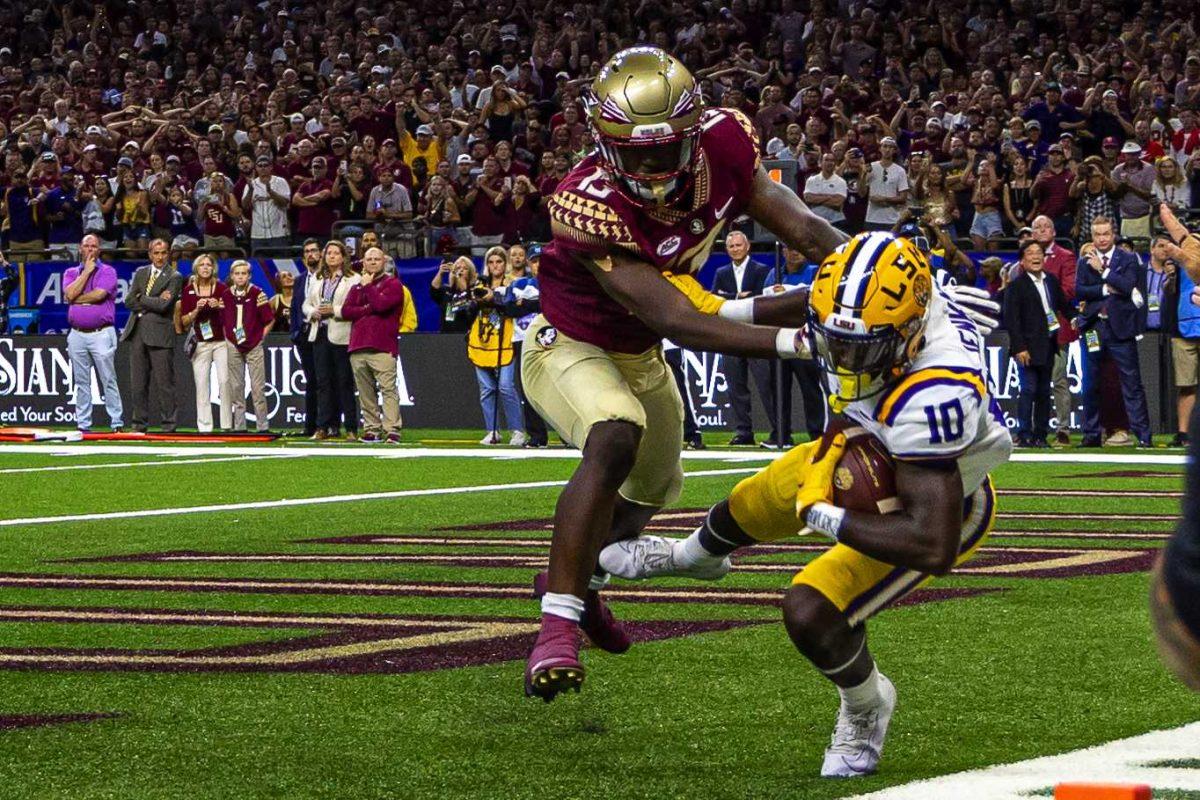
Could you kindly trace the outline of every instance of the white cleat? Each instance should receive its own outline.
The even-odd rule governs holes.
[[[730,557],[713,558],[705,563],[688,566],[681,565],[676,558],[685,540],[654,536],[641,536],[606,546],[600,553],[599,562],[603,569],[622,578],[636,580],[668,576],[686,577],[703,580],[718,580],[731,570]]]
[[[882,701],[877,707],[857,713],[849,713],[844,705],[840,708],[830,747],[825,752],[821,773],[822,777],[854,778],[869,775],[876,772],[889,724],[896,706],[896,690],[891,681],[881,674],[879,678]]]

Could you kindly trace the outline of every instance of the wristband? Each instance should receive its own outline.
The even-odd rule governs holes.
[[[776,351],[781,359],[794,359],[811,357],[809,349],[804,339],[799,336],[802,329],[794,328],[780,328],[776,337]]]
[[[827,503],[816,503],[810,507],[806,514],[805,519],[806,526],[815,532],[821,533],[836,542],[845,517],[845,510]]]
[[[753,311],[754,298],[743,298],[739,299],[729,300],[724,301],[718,311],[718,316],[737,322],[748,323],[753,323],[754,319],[754,309]]]

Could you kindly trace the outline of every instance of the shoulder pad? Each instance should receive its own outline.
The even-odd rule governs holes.
[[[948,459],[955,458],[968,448],[974,440],[980,411],[987,393],[983,377],[974,370],[939,368],[935,367],[916,371],[907,376],[883,396],[876,408],[875,418],[881,425],[880,435],[892,456],[898,460]]]
[[[753,166],[756,171],[760,163],[760,140],[756,129],[750,119],[741,110],[726,108],[708,109],[702,119],[702,128],[706,130],[719,128],[730,131],[733,139],[743,141],[745,145],[752,149],[754,160]],[[729,142],[722,137],[721,145],[737,147],[736,142]]]
[[[590,196],[574,187],[565,189],[561,188],[550,197],[548,208],[554,235],[588,248],[605,250],[613,244],[625,247],[637,247],[632,232],[616,209],[607,202],[607,197]],[[613,188],[597,189],[597,194],[604,192],[614,193]]]

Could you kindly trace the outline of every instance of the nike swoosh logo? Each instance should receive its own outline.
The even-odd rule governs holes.
[[[718,221],[723,218],[731,203],[733,198],[731,196],[723,206],[716,211],[715,217]]]

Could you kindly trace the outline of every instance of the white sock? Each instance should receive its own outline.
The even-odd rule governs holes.
[[[543,614],[549,614],[567,619],[579,623],[584,607],[584,599],[572,595],[547,592],[543,595],[541,603],[541,610]]]
[[[610,579],[610,575],[606,573],[602,576],[594,575],[590,578],[588,589],[594,591],[600,591],[606,587]]]
[[[877,666],[873,666],[872,670],[866,680],[856,686],[848,688],[838,687],[842,702],[848,710],[853,711],[867,710],[878,706],[882,701],[880,675]]]
[[[698,529],[680,543],[674,544],[673,549],[674,559],[677,565],[684,567],[693,567],[698,565],[715,563],[725,559],[724,555],[714,554],[704,548],[700,541],[700,529]]]

